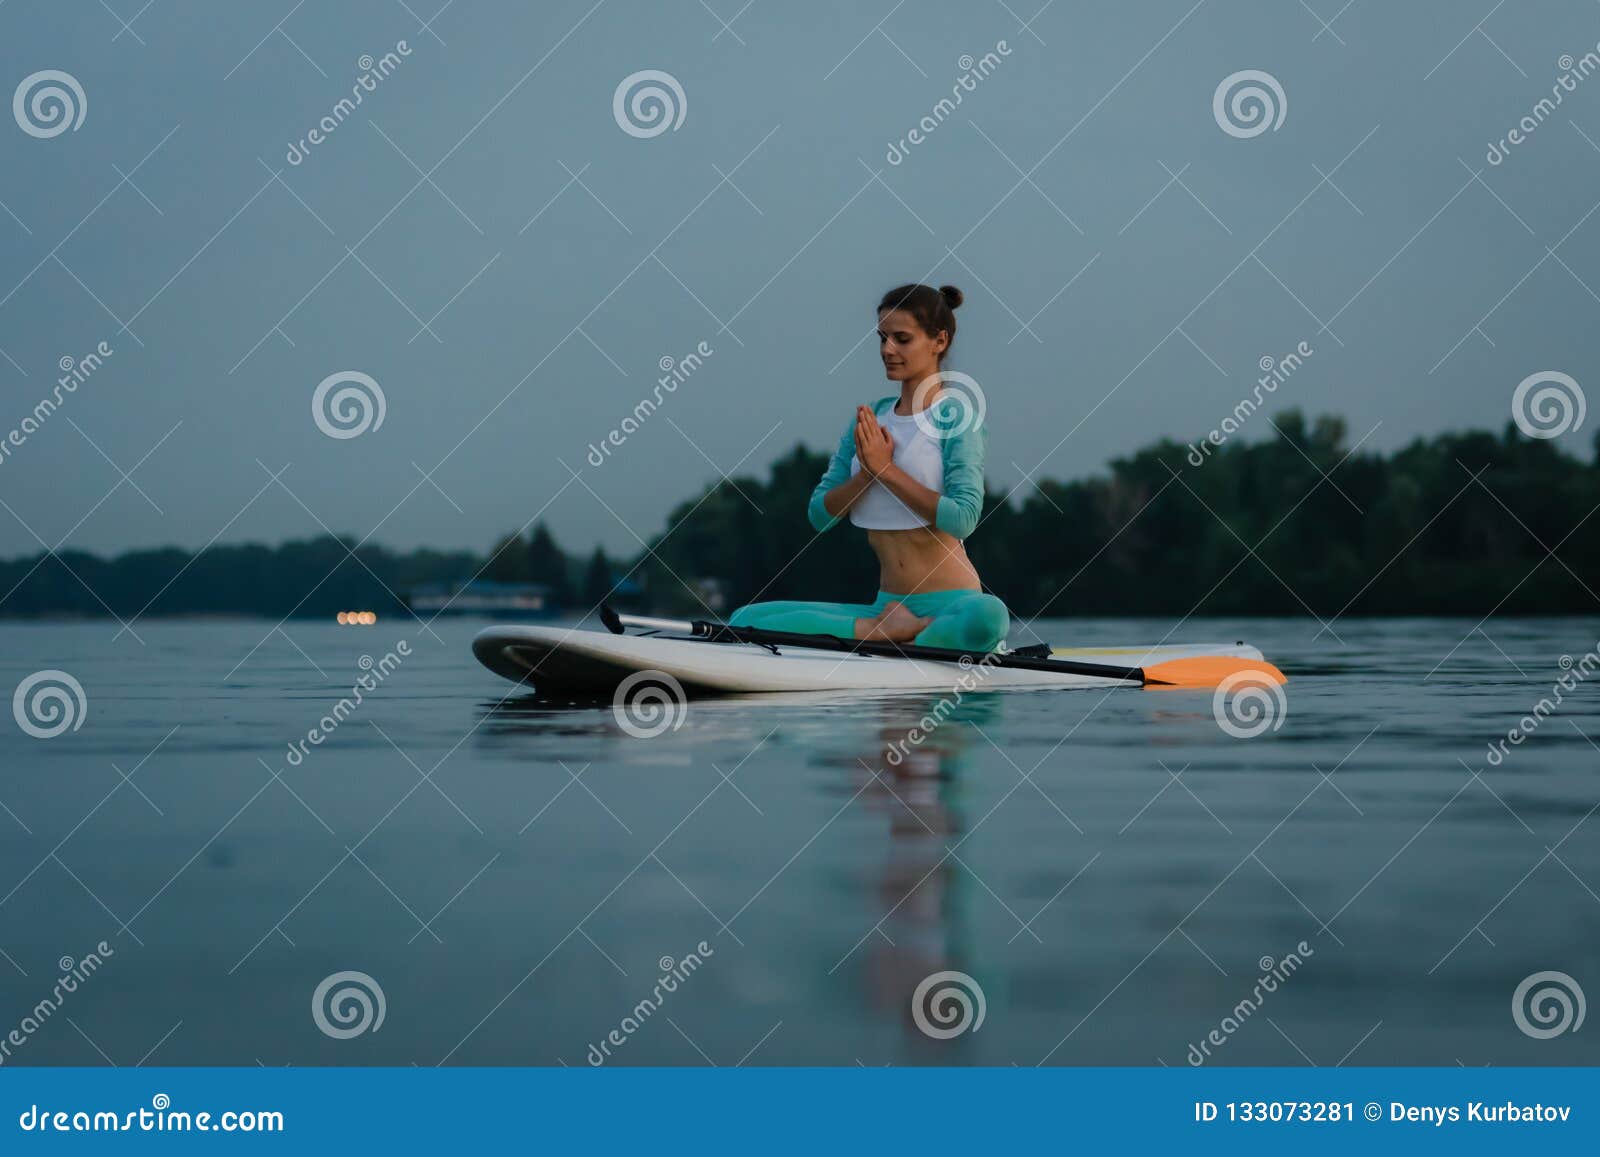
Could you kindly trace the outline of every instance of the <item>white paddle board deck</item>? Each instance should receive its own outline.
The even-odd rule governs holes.
[[[539,691],[610,693],[631,675],[650,670],[668,675],[688,689],[725,692],[788,692],[834,690],[887,691],[949,691],[955,689],[1083,688],[1137,686],[1124,680],[1062,672],[893,656],[868,655],[781,643],[775,652],[757,644],[716,642],[679,636],[631,636],[591,630],[530,625],[496,625],[479,632],[473,643],[474,654],[490,671]],[[1055,649],[1055,657],[1125,667],[1144,667],[1174,659],[1209,657],[1264,658],[1257,648],[1240,643],[1135,647]]]

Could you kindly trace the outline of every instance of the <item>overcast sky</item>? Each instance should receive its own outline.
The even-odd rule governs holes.
[[[1600,7],[1590,0],[1391,4],[1368,0],[999,3],[973,0],[652,3],[364,0],[328,5],[112,0],[99,3],[0,4],[0,88],[26,95],[0,130],[0,493],[0,557],[34,553],[43,542],[96,550],[301,537],[329,529],[386,544],[478,548],[541,513],[567,549],[630,551],[720,471],[759,474],[797,442],[830,448],[856,403],[888,394],[870,337],[876,298],[899,281],[953,282],[967,291],[952,367],[976,379],[988,404],[991,483],[1079,477],[1156,438],[1200,439],[1253,389],[1261,358],[1314,351],[1237,436],[1259,440],[1283,407],[1338,413],[1376,449],[1449,428],[1504,426],[1519,381],[1550,370],[1592,387],[1600,344],[1600,76],[1577,80],[1547,115],[1533,109],[1600,38]],[[338,373],[367,374],[383,395],[383,421],[355,437],[329,437],[312,415],[318,384]],[[704,344],[714,352],[598,467],[588,455],[655,387],[661,363]],[[1243,69],[1269,73],[1283,93],[1268,130],[1215,115],[1218,85]],[[643,69],[668,73],[682,92],[667,130],[615,115],[617,86]],[[357,87],[365,55],[398,62],[297,164],[287,154]],[[21,429],[62,371],[104,342],[113,353],[36,428]],[[55,85],[77,106],[67,131],[25,97]],[[947,117],[936,111],[973,59],[995,59]],[[1487,150],[1531,114],[1538,126],[1490,165]],[[891,163],[887,153],[927,116],[936,127]],[[1587,454],[1588,420],[1563,441]]]

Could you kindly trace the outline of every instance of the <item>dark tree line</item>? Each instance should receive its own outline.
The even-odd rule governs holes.
[[[1250,443],[1233,439],[1193,465],[1189,448],[1166,440],[1112,462],[1106,475],[1069,482],[1042,479],[1010,496],[989,490],[980,526],[965,544],[987,587],[1019,615],[1319,614],[1600,613],[1600,502],[1600,468],[1516,431],[1450,433],[1416,441],[1389,455],[1349,448],[1342,419],[1281,414],[1270,438]],[[755,597],[867,601],[876,590],[876,564],[860,533],[845,523],[815,537],[804,516],[808,496],[826,465],[825,456],[799,448],[773,466],[768,480],[721,482],[704,502],[680,505],[646,566],[657,601],[687,611],[699,606],[677,578],[711,574],[729,579],[730,608]]]
[[[530,536],[507,535],[484,555],[423,549],[401,554],[348,538],[321,537],[270,547],[255,545],[213,547],[197,554],[173,548],[129,552],[107,560],[78,550],[0,562],[0,617],[144,615],[239,615],[329,617],[341,610],[372,610],[384,615],[404,614],[406,596],[415,586],[449,586],[466,579],[545,584],[560,605],[592,605],[606,595],[622,570],[598,548],[583,566],[574,566],[541,524]]]
[[[1420,439],[1389,455],[1349,448],[1341,419],[1281,414],[1270,439],[1229,442],[1194,466],[1187,447],[1165,440],[1112,463],[1105,475],[1068,482],[1042,478],[1010,495],[988,492],[983,520],[966,545],[987,586],[1020,615],[1355,614],[1596,613],[1600,604],[1600,534],[1600,468],[1508,427],[1501,435],[1473,430]],[[703,579],[721,581],[725,612],[752,599],[800,598],[865,602],[877,589],[876,563],[860,532],[845,523],[818,537],[806,522],[806,501],[827,464],[825,455],[798,445],[772,465],[766,478],[727,479],[677,506],[649,550],[629,559],[568,556],[544,526],[499,540],[486,555],[419,550],[403,554],[327,537],[281,545],[213,547],[196,555],[177,549],[135,551],[107,559],[81,552],[0,562],[0,616],[176,614],[330,615],[340,609],[403,610],[391,592],[471,578],[545,584],[560,605],[583,611],[603,599],[665,612],[705,614]]]

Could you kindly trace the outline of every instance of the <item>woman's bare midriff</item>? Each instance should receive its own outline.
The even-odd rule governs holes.
[[[868,530],[868,542],[880,561],[880,589],[891,594],[916,594],[962,589],[981,590],[978,574],[966,554],[963,541],[931,526],[899,530]]]

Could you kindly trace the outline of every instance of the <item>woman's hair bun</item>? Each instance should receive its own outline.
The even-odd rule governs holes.
[[[950,309],[954,310],[960,307],[964,300],[964,294],[960,289],[952,285],[945,285],[938,288]]]

